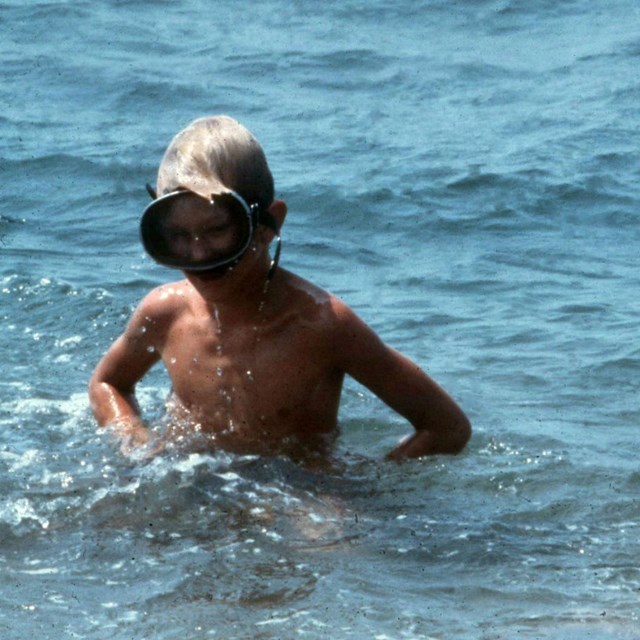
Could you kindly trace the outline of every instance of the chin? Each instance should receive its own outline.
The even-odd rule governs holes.
[[[230,270],[230,266],[225,266],[223,267],[219,267],[202,271],[184,271],[185,275],[189,278],[198,279],[203,281],[207,281],[218,280],[225,276]]]

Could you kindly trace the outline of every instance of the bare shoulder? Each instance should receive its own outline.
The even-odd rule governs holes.
[[[328,330],[337,330],[341,324],[350,322],[357,317],[340,298],[305,279],[290,272],[282,270],[281,290],[280,292],[283,310],[288,314],[294,314],[297,321],[318,323]]]
[[[284,285],[283,314],[291,318],[300,326],[315,330],[317,334],[322,335],[336,353],[336,357],[345,357],[349,360],[357,350],[365,349],[370,350],[383,346],[377,335],[346,303],[337,296],[300,277],[284,271]]]
[[[157,287],[152,290],[144,297],[139,306],[146,310],[157,314],[161,314],[177,310],[185,306],[188,302],[189,298],[193,295],[191,285],[185,280],[164,284]]]
[[[162,331],[169,327],[184,310],[190,307],[190,300],[193,294],[192,288],[186,280],[173,283],[165,284],[155,288],[146,295],[138,305],[133,314],[126,333],[133,334]]]

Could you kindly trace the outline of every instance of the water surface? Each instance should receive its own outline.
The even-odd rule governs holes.
[[[515,0],[315,3],[272,0],[251,4],[223,2],[45,2],[13,0],[0,4],[2,175],[4,196],[0,209],[0,359],[0,530],[2,534],[0,608],[1,637],[116,639],[241,638],[581,639],[638,638],[640,479],[636,450],[638,417],[638,201],[639,9],[632,0],[537,2]],[[408,429],[401,419],[351,380],[346,383],[336,464],[316,471],[283,459],[175,453],[144,464],[124,459],[107,436],[97,432],[84,391],[92,369],[146,291],[172,276],[143,256],[136,225],[162,153],[172,135],[196,116],[226,112],[246,124],[263,143],[289,214],[284,230],[283,264],[342,297],[391,344],[411,356],[456,397],[475,424],[474,437],[464,454],[390,465],[382,457]],[[160,421],[169,381],[159,368],[140,385],[140,399],[150,421]]]

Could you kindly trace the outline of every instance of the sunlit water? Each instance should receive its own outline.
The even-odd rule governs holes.
[[[148,639],[263,638],[611,639],[640,638],[640,524],[638,443],[639,180],[640,8],[631,0],[596,3],[505,0],[401,2],[218,2],[38,2],[12,0],[0,5],[1,95],[0,314],[2,321],[0,396],[0,636],[12,640],[28,638]],[[341,296],[390,343],[414,358],[455,396],[474,422],[474,437],[463,455],[392,464],[382,458],[409,429],[399,417],[350,380],[346,384],[335,460],[325,468],[306,467],[285,458],[190,454],[177,449],[149,462],[125,459],[89,414],[85,390],[91,370],[145,292],[172,276],[143,257],[136,225],[164,146],[179,127],[205,113],[231,113],[254,131],[266,149],[278,187],[290,210],[283,236],[282,264]],[[149,421],[160,425],[169,382],[159,368],[140,385],[140,398]]]

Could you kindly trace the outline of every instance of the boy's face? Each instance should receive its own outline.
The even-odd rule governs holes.
[[[215,270],[223,272],[238,261],[249,247],[254,236],[256,215],[243,199],[236,195],[227,193],[214,196],[209,200],[189,191],[177,191],[155,200],[146,211],[141,222],[142,239],[146,249],[155,260],[162,264],[190,272],[201,272]]]
[[[188,266],[208,265],[225,261],[245,246],[248,227],[242,213],[235,211],[223,201],[211,203],[197,196],[186,195],[174,201],[161,224],[163,234],[168,252],[183,264]]]

